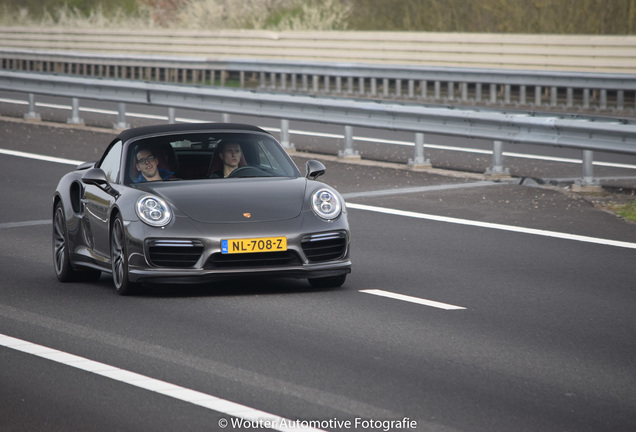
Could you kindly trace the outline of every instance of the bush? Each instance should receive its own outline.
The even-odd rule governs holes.
[[[14,0],[0,0],[0,25],[57,26],[69,27],[180,28],[198,30],[239,29],[257,29],[278,31],[293,30],[346,30],[450,32],[482,32],[576,34],[636,34],[636,0],[577,0],[574,8],[572,0],[323,0],[23,0],[17,5]]]

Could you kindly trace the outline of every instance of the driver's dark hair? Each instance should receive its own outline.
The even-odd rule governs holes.
[[[148,145],[146,144],[139,144],[135,146],[134,155],[134,160],[136,164],[137,162],[137,154],[141,151],[145,150],[149,152],[154,156],[155,154],[154,150]]]

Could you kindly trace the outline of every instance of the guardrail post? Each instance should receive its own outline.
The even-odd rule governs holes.
[[[71,117],[67,119],[67,123],[70,124],[84,124],[84,120],[79,117],[79,99],[77,98],[72,98],[72,113]]]
[[[535,86],[535,98],[534,105],[537,106],[541,106],[542,92],[542,87],[540,86]]]
[[[294,145],[290,142],[289,125],[289,120],[285,119],[281,119],[281,123],[280,142],[284,149],[289,152],[294,150]]]
[[[603,110],[605,110],[607,107],[607,90],[605,89],[601,89],[600,92],[600,97],[599,108]]]
[[[424,148],[424,133],[415,133],[415,142],[414,157],[413,159],[409,159],[408,164],[410,168],[415,170],[431,168],[432,166],[429,160],[425,159]]]
[[[558,91],[557,87],[553,86],[550,91],[550,107],[555,107],[557,106],[558,96]]]
[[[229,113],[223,113],[222,115],[222,119],[223,123],[230,123],[231,121],[231,117]]]
[[[29,111],[24,115],[24,119],[27,120],[41,120],[41,119],[40,115],[36,113],[35,108],[36,107],[35,102],[35,96],[32,92],[28,94],[29,104]]]
[[[168,123],[170,124],[174,124],[176,119],[175,112],[176,111],[175,108],[171,107],[168,110]]]
[[[509,176],[509,170],[503,167],[503,142],[495,140],[493,143],[493,148],[492,167],[486,169],[486,175],[495,176]]]
[[[131,126],[130,125],[126,123],[126,104],[124,103],[119,103],[118,106],[118,117],[117,121],[118,122],[113,125],[114,129],[119,130],[127,129]]]
[[[360,159],[359,151],[354,151],[353,146],[353,126],[345,126],[344,145],[344,150],[339,151],[338,155],[340,158],[351,159]]]
[[[497,91],[496,84],[490,84],[489,88],[490,90],[490,103],[493,104],[497,102]]]
[[[594,179],[593,166],[593,158],[594,158],[592,150],[583,150],[583,155],[582,174],[582,178],[577,180],[575,183],[576,186],[583,187],[599,187],[599,181]]]

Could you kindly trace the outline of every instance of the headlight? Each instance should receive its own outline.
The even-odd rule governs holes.
[[[141,198],[137,201],[136,210],[137,214],[142,221],[147,224],[152,226],[159,227],[167,225],[170,221],[172,217],[171,209],[165,201],[155,196],[148,195]]]
[[[336,194],[328,189],[320,189],[312,195],[312,207],[314,212],[320,217],[328,220],[332,220],[338,217],[341,212],[342,206],[340,201]]]

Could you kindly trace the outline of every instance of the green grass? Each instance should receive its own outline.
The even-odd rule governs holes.
[[[618,215],[632,222],[636,222],[636,200],[632,201],[632,202],[624,204],[614,204],[610,206],[611,210]]]

